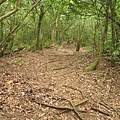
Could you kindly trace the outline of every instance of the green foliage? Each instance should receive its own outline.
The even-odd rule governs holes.
[[[7,0],[13,3],[14,4],[15,4],[17,0]]]
[[[56,40],[52,41],[50,40],[52,39],[49,39],[44,42],[44,47],[48,47],[53,44],[56,44]]]
[[[113,52],[109,59],[112,61],[120,61],[120,46],[114,51]]]
[[[112,40],[108,40],[104,42],[104,50],[105,52],[110,54],[113,50],[113,45]]]
[[[44,42],[44,46],[49,46],[53,43],[52,42],[51,40],[47,40]]]
[[[50,46],[52,43],[58,44],[62,41],[63,42],[69,40],[76,42],[80,39],[82,41],[81,46],[85,46],[91,48],[93,44],[95,48],[99,47],[99,42],[104,26],[101,24],[104,23],[104,18],[101,12],[105,13],[104,6],[105,8],[105,4],[103,4],[99,1],[93,0],[94,1],[88,0],[43,0],[37,5],[35,9],[34,8],[24,21],[20,21],[28,11],[33,5],[36,1],[28,0],[30,1],[21,1],[20,5],[21,9],[15,14],[10,17],[9,17],[4,21],[3,36],[3,40],[4,40],[11,30],[17,25],[21,22],[22,22],[21,28],[16,32],[12,34],[14,34],[13,50],[23,46],[29,49],[30,47],[35,45],[35,42],[37,34],[37,28],[40,11],[39,7],[41,6],[39,5],[44,5],[44,10],[47,11],[42,21],[42,24],[40,30],[41,31],[40,36],[41,43],[42,47]],[[104,44],[104,51],[110,55],[112,57],[109,59],[118,59],[120,51],[120,42],[117,46],[116,50],[114,50],[113,45],[113,43],[111,39],[111,29],[109,29],[108,38],[108,39]],[[6,7],[6,3],[1,6],[1,14],[3,15],[12,10],[14,5],[10,5]],[[120,11],[120,1],[118,0],[117,0],[116,5],[116,20],[119,21]],[[11,4],[11,3],[15,4],[17,0],[7,0],[10,2],[7,4]],[[83,24],[85,20],[85,26],[83,30]],[[111,23],[109,21],[109,28],[111,27]],[[9,45],[7,50],[10,50],[10,45]],[[96,42],[96,46],[95,47],[94,41]],[[93,41],[94,37],[96,39]],[[95,28],[96,26],[96,30],[95,32]],[[52,40],[57,39],[54,41]]]
[[[112,40],[107,40],[106,42],[105,40],[104,48],[105,54],[106,52],[108,56],[109,54],[109,58],[107,58],[111,61],[120,61],[120,42],[118,42],[117,46],[116,44],[116,48],[114,51],[113,44]]]

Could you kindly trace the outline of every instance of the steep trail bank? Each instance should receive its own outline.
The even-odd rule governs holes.
[[[75,120],[80,118],[76,115],[74,109],[73,112],[62,110],[55,109],[37,104],[31,101],[33,100],[54,106],[58,106],[74,108],[69,103],[71,100],[74,105],[78,104],[82,101],[88,99],[85,103],[78,106],[75,108],[85,112],[79,112],[82,119],[85,120],[118,120],[120,112],[120,79],[119,81],[120,67],[118,66],[112,68],[109,63],[103,59],[102,61],[96,70],[89,73],[84,73],[83,71],[88,65],[94,61],[95,57],[92,53],[82,48],[80,52],[75,52],[74,46],[65,46],[57,51],[55,48],[45,49],[37,53],[27,52],[21,52],[18,54],[13,55],[8,57],[6,56],[0,59],[0,119],[3,120],[5,119],[10,120],[71,120]],[[91,110],[95,107],[96,109]]]

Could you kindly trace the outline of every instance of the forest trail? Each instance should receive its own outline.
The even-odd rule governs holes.
[[[80,52],[75,52],[75,47],[66,45],[58,49],[54,47],[47,49],[46,48],[42,51],[36,53],[24,51],[20,51],[17,55],[17,53],[10,56],[6,56],[0,59],[0,119],[3,120],[77,120],[81,119],[86,120],[118,120],[120,116],[120,67],[118,66],[112,68],[109,63],[104,58],[96,70],[88,73],[83,72],[86,67],[90,65],[95,59],[95,55],[91,52],[87,51],[85,48],[81,48]],[[61,108],[71,108],[71,110],[65,109]],[[39,106],[37,102],[42,103]]]

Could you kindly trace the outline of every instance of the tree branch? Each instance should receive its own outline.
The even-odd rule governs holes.
[[[4,3],[5,2],[7,1],[5,0],[1,0],[0,3],[0,5]]]
[[[4,20],[5,19],[18,11],[20,9],[18,9],[20,4],[20,0],[17,0],[16,6],[14,10],[11,11],[1,17],[0,16],[0,21]],[[2,1],[5,2],[7,0]],[[1,5],[1,1],[0,3]]]
[[[28,15],[34,8],[38,3],[41,2],[41,0],[36,1],[36,3],[33,5],[32,8],[26,13],[26,15],[22,18],[21,22],[11,30],[11,32],[6,36],[5,40],[4,40],[0,43],[0,48],[2,48],[0,52],[0,55],[2,55],[4,53],[4,51],[6,48],[8,44],[7,43],[9,43],[10,41],[9,37],[16,31],[17,31],[20,26]],[[2,47],[3,47],[3,48]]]

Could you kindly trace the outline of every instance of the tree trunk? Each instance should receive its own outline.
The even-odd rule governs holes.
[[[96,60],[89,66],[85,69],[85,72],[89,72],[95,70],[101,60],[102,55],[104,46],[104,43],[107,38],[108,24],[108,8],[109,6],[107,1],[106,3],[105,9],[106,15],[105,19],[105,23],[104,27],[105,25],[104,31],[100,40],[100,42],[98,54]]]
[[[15,14],[14,14],[10,16],[10,30],[11,32],[16,22],[14,21],[16,21],[15,18]],[[9,40],[10,42],[9,48],[11,51],[13,46],[14,40],[14,34],[12,34],[9,39],[11,40]],[[10,4],[12,7],[11,3]]]
[[[44,6],[42,6],[40,7],[41,15],[40,13],[38,22],[37,33],[37,38],[36,43],[35,50],[43,49],[43,44],[41,40],[40,41],[41,37],[40,39],[41,33],[40,29],[41,31],[41,26],[42,20],[44,16],[44,14],[45,14],[43,10],[44,8]]]
[[[3,40],[3,23],[4,25],[3,21],[1,21],[0,26],[1,26],[0,29],[0,42],[4,41]]]
[[[58,38],[58,18],[56,17],[52,27],[51,34],[51,39],[52,43],[56,40],[57,42]]]
[[[36,5],[42,0],[40,0],[36,1],[36,2],[26,14],[22,19],[21,21],[23,21],[21,22],[18,22],[20,23],[11,30],[11,31],[6,37],[0,44],[0,57],[2,57],[3,56],[5,51],[7,47],[10,42],[10,38],[12,34],[16,31],[17,31],[25,19],[34,8],[35,6],[36,8]]]
[[[118,41],[119,39],[118,35],[119,37],[118,27],[111,19],[111,23],[112,37],[113,49],[112,54],[115,50],[116,52],[117,46],[119,41]],[[115,19],[116,21],[116,12],[115,7],[116,5],[116,1],[109,0],[111,1],[109,1],[110,7],[111,17]],[[115,60],[113,55],[113,58],[111,60],[111,66],[115,66]]]
[[[82,40],[82,36],[84,29],[85,24],[85,20],[84,18],[84,22],[81,29],[80,28],[80,22],[79,20],[78,31],[78,39],[76,49],[76,51],[79,51],[81,46]]]
[[[78,35],[78,36],[77,40],[78,38],[77,42],[76,51],[78,51],[79,52],[81,44],[80,33],[81,35],[82,37],[82,33],[79,32],[81,31],[80,28],[80,21],[78,27],[78,33],[77,31]]]

